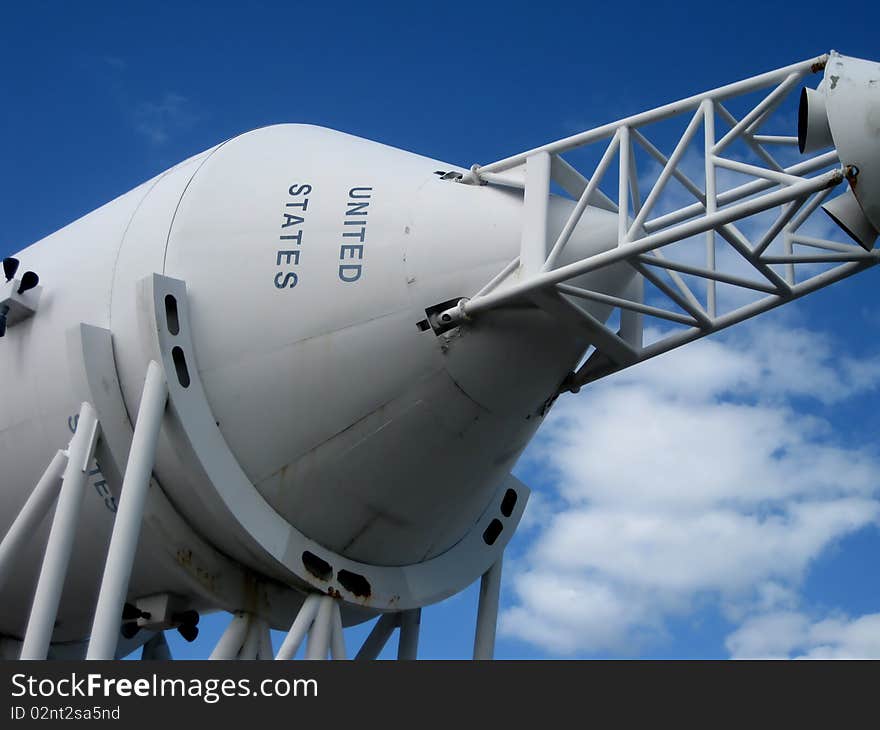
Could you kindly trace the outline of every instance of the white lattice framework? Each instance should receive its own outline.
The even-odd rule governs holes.
[[[557,317],[567,319],[586,329],[595,349],[565,386],[576,392],[583,384],[668,351],[828,285],[879,262],[877,253],[854,245],[802,234],[802,226],[833,189],[857,171],[840,167],[834,150],[811,156],[785,168],[768,149],[797,145],[798,137],[761,134],[761,129],[807,75],[824,70],[828,56],[820,56],[607,124],[483,166],[474,165],[459,183],[513,186],[525,191],[520,255],[472,297],[441,314],[444,323],[466,320],[490,309],[526,298]],[[618,213],[617,247],[561,266],[556,264],[588,205]],[[625,298],[571,285],[574,278],[625,262],[638,272],[637,284]],[[690,121],[667,156],[646,137],[643,127],[680,115]],[[548,205],[552,182],[577,201],[560,233],[552,240],[547,231]],[[605,145],[593,173],[586,178],[561,155],[590,145]],[[694,198],[694,203],[654,216],[656,204],[673,178]],[[721,312],[716,291],[718,283],[762,294],[762,298]],[[577,298],[603,303],[620,310],[620,329],[616,331],[572,303]],[[663,253],[674,243],[692,246],[705,236],[704,265],[676,261]],[[776,219],[750,238],[736,225],[737,221],[776,209]],[[645,345],[642,320],[645,315],[680,327]],[[659,175],[645,190],[635,152],[637,144],[645,158],[662,166]],[[739,118],[728,110],[729,100],[762,91],[768,91]],[[696,147],[702,155],[703,174],[696,178],[684,169],[685,152]],[[748,181],[722,191],[717,187],[720,170],[732,171]],[[604,194],[599,186],[610,174],[617,160],[617,200]],[[646,304],[645,284],[664,296],[670,308]],[[730,147],[740,141],[754,161],[737,160]],[[684,277],[701,279],[704,285],[695,292]],[[741,275],[743,262],[758,276],[752,278]],[[719,247],[726,245],[737,255],[719,256]],[[769,248],[781,239],[782,253]],[[832,266],[816,273],[817,264]]]

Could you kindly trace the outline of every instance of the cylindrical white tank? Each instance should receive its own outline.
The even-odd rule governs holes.
[[[138,282],[155,272],[185,281],[197,370],[221,434],[255,488],[282,518],[314,541],[347,558],[380,566],[408,565],[440,555],[463,538],[542,421],[544,407],[589,344],[526,302],[439,335],[429,325],[426,310],[474,293],[519,253],[522,191],[489,186],[462,185],[440,177],[454,166],[316,126],[278,125],[241,135],[186,161],[17,254],[23,267],[38,272],[43,289],[37,314],[10,328],[0,343],[0,376],[6,387],[0,410],[0,535],[6,531],[53,454],[68,443],[78,407],[65,345],[68,330],[82,323],[111,330],[117,375],[130,421],[134,422],[151,350],[139,324]],[[112,522],[115,495],[96,468],[91,480],[56,629],[56,642],[87,636]],[[265,563],[234,546],[189,483],[167,432],[161,437],[154,473],[162,490],[190,530],[249,573],[260,574]],[[46,519],[5,590],[0,612],[0,635],[22,636],[48,528]],[[559,264],[616,245],[616,215],[589,208]],[[130,589],[131,596],[186,589],[141,546]],[[590,288],[621,294],[632,274],[622,267],[591,276]],[[574,203],[553,196],[550,207],[551,241]],[[591,303],[589,312],[604,321],[610,308]]]

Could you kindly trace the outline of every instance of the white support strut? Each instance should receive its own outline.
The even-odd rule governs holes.
[[[260,629],[259,646],[256,658],[260,660],[273,660],[273,650],[270,626],[268,621],[262,620]]]
[[[318,610],[308,637],[306,653],[305,658],[309,660],[325,660],[330,649],[333,626],[334,599],[330,596],[322,596],[319,603]]]
[[[164,375],[160,366],[152,360],[148,367],[144,387],[109,547],[86,659],[111,659],[115,654],[123,608],[136,552],[147,495],[150,483],[160,429],[168,392]]]
[[[413,660],[417,659],[420,628],[421,616],[421,609],[417,608],[401,612],[400,619],[399,641],[398,648],[398,660]]]
[[[490,660],[494,658],[494,653],[502,571],[502,559],[498,559],[482,577],[480,587],[478,610],[475,635],[473,655],[473,660]]]
[[[694,109],[700,105],[704,99],[711,98],[722,100],[733,96],[749,93],[784,81],[794,74],[800,77],[823,68],[829,59],[826,54],[803,61],[741,81],[728,84],[719,88],[680,100],[649,111],[638,113],[627,118],[561,139],[484,166],[477,166],[462,177],[463,182],[478,182],[480,175],[486,172],[501,172],[520,165],[530,156],[540,151],[556,154],[609,137],[621,126],[637,127],[650,122],[662,120]]]
[[[237,657],[247,635],[249,624],[249,616],[242,612],[237,612],[233,617],[223,634],[222,634],[208,660],[231,660]]]
[[[477,314],[533,292],[617,263],[628,260],[670,244],[724,225],[733,221],[771,209],[795,199],[808,196],[839,184],[844,178],[844,173],[838,169],[816,177],[802,181],[783,190],[773,192],[737,205],[726,208],[711,215],[645,236],[624,247],[618,247],[540,274],[502,290],[497,288],[481,297],[468,300],[460,308],[452,308],[443,313],[456,318]],[[864,250],[857,253],[864,258]]]
[[[246,635],[244,641],[237,657],[238,660],[253,660],[257,659],[260,649],[263,620],[253,615],[250,615]]]
[[[165,638],[164,631],[158,631],[150,640],[144,644],[141,659],[146,660],[167,661],[172,659],[170,649]]]
[[[0,543],[0,591],[8,578],[14,563],[21,551],[45,516],[58,494],[61,484],[61,479],[67,460],[66,453],[59,450],[55,455]]]
[[[377,659],[379,655],[387,643],[392,634],[399,624],[399,613],[386,613],[380,617],[365,640],[361,648],[355,656],[355,661],[368,661]]]
[[[550,155],[545,152],[539,152],[527,159],[525,166],[525,182],[524,204],[520,260],[523,271],[530,273],[539,271],[547,257],[548,192],[550,183],[551,163]]]
[[[291,626],[276,656],[276,660],[289,660],[295,656],[312,625],[317,614],[321,597],[317,594],[311,594],[306,597]]]
[[[69,562],[88,475],[88,469],[98,436],[99,423],[94,409],[88,402],[81,405],[75,433],[68,450],[68,458],[38,581],[21,652],[21,659],[32,660],[46,659],[51,640]]]
[[[330,647],[331,657],[334,660],[346,660],[346,651],[341,614],[341,609],[338,601],[333,601],[333,604]]]

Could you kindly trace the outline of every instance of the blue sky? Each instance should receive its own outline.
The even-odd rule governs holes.
[[[880,11],[875,3],[778,3],[750,7],[703,3],[635,5],[571,3],[315,4],[285,3],[30,3],[6,4],[0,15],[0,253],[13,253],[185,158],[242,131],[287,120],[323,125],[458,164],[485,163],[615,118],[835,48],[849,55],[880,58],[876,32]],[[744,351],[753,353],[761,382],[734,371],[732,388],[707,378],[699,400],[684,399],[659,365],[652,371],[615,380],[565,406],[515,472],[538,491],[530,524],[513,542],[503,598],[505,613],[497,653],[500,657],[604,656],[725,657],[729,655],[880,652],[880,590],[871,566],[880,546],[876,514],[880,456],[872,446],[880,401],[875,386],[880,318],[875,308],[876,272],[868,272],[719,339],[693,356],[721,363]],[[753,466],[774,498],[730,509],[726,500],[693,499],[681,514],[664,505],[650,554],[680,561],[716,535],[705,520],[722,530],[771,510],[782,514],[780,530],[770,534],[766,516],[744,528],[768,544],[771,559],[764,568],[759,552],[739,551],[751,533],[720,545],[727,557],[658,582],[609,559],[544,575],[529,556],[555,556],[549,528],[583,520],[635,520],[631,505],[597,506],[597,493],[573,494],[565,483],[601,477],[582,464],[547,456],[547,443],[564,450],[587,405],[614,414],[633,403],[649,404],[685,424],[715,408],[740,419],[745,429],[779,426],[792,436],[783,446],[796,454],[824,453],[828,463],[853,467],[802,492],[782,487],[797,481],[796,461],[775,455]],[[465,657],[471,651],[474,590],[423,613],[422,656]],[[561,612],[536,596],[568,576],[572,611]],[[800,531],[796,510],[820,505],[815,532]],[[680,528],[682,552],[671,549],[666,538]],[[223,622],[205,618],[204,634],[216,633]],[[700,478],[698,465],[682,480],[692,486]],[[615,553],[626,556],[633,545],[619,544]],[[684,358],[678,365],[685,372],[695,362]],[[801,376],[812,390],[791,385]]]

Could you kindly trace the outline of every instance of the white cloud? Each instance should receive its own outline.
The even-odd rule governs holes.
[[[556,493],[543,500],[533,544],[512,571],[513,604],[502,616],[501,631],[560,654],[584,652],[628,653],[665,638],[667,621],[711,603],[733,622],[762,612],[794,631],[794,609],[798,604],[798,587],[813,560],[833,543],[880,520],[880,503],[874,498],[880,481],[880,460],[874,451],[856,444],[844,445],[825,419],[796,409],[804,398],[833,405],[871,389],[880,371],[880,358],[860,361],[841,356],[824,336],[802,329],[758,322],[721,340],[703,341],[590,386],[577,397],[562,398],[525,458],[529,465],[552,475]],[[728,644],[735,655],[757,646],[750,617]],[[845,652],[850,646],[838,638],[828,645]],[[768,647],[770,653],[782,651],[782,643]]]
[[[726,645],[732,656],[739,658],[780,658],[789,656],[789,652],[801,642],[806,633],[808,625],[808,619],[800,613],[789,611],[768,614],[752,619],[744,624],[726,640]]]
[[[880,658],[880,612],[855,618],[840,616],[811,621],[805,614],[793,611],[759,615],[747,621],[727,639],[726,645],[732,656],[739,658],[818,658],[822,659],[859,658]]]
[[[801,575],[809,559],[816,555],[835,537],[859,528],[878,516],[878,506],[869,500],[836,499],[790,506],[782,515],[757,516],[722,508],[655,509],[650,511],[629,507],[575,509],[557,515],[535,552],[536,561],[552,564],[565,555],[565,570],[592,573],[623,585],[636,581],[641,588],[667,595],[671,598],[708,590],[724,593],[737,593],[747,590],[759,580],[770,578],[791,579]]]
[[[856,358],[840,352],[835,343],[825,335],[789,324],[759,322],[726,332],[722,339],[712,338],[692,344],[615,376],[614,384],[644,385],[666,397],[712,402],[732,394],[774,402],[802,396],[828,404],[833,404],[871,387],[880,373],[880,357]],[[647,332],[647,340],[656,339],[656,333]]]
[[[662,633],[662,616],[652,610],[645,600],[630,600],[626,592],[601,581],[595,581],[581,574],[568,574],[537,570],[530,570],[518,575],[516,581],[517,592],[526,600],[503,613],[501,626],[504,633],[515,636],[560,654],[573,653],[586,646],[595,651],[626,651],[634,636]]]

